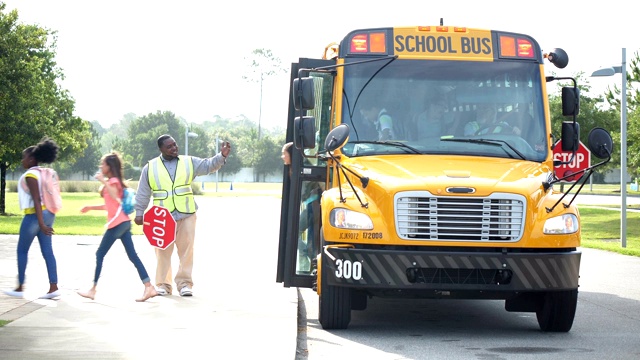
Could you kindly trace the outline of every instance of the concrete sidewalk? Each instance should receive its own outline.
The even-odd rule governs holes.
[[[267,215],[265,221],[275,224],[243,230],[244,247],[239,247],[238,228],[228,224],[212,231],[212,219],[220,219],[220,214],[199,213],[194,266],[194,297],[180,297],[175,290],[173,295],[153,298],[143,303],[134,302],[143,293],[143,287],[133,265],[128,260],[121,244],[116,242],[106,257],[95,301],[80,297],[75,291],[90,288],[95,267],[95,254],[101,236],[68,236],[54,235],[54,250],[58,265],[59,286],[63,295],[53,300],[37,299],[49,289],[46,268],[36,239],[30,251],[24,299],[14,298],[0,292],[0,320],[11,320],[10,324],[0,327],[0,358],[4,360],[23,359],[167,359],[185,358],[194,359],[295,359],[296,352],[298,295],[295,288],[285,288],[275,281],[275,257],[277,253],[277,232],[272,234],[279,223]],[[17,235],[0,235],[0,290],[15,288],[17,275],[16,254]],[[133,236],[136,249],[152,280],[155,274],[155,252],[143,236]],[[268,204],[262,204],[254,211],[263,211]],[[174,272],[177,267],[177,255],[174,254]],[[216,199],[218,206],[226,201]],[[228,199],[237,205],[240,200]]]

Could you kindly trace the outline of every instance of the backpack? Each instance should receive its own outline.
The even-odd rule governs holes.
[[[135,205],[136,203],[135,198],[136,194],[134,190],[128,187],[127,187],[123,189],[123,195],[121,203],[122,210],[124,213],[128,215],[132,214],[135,210]]]
[[[120,201],[120,206],[117,211],[113,218],[106,223],[105,227],[107,227],[117,218],[121,211],[128,215],[132,214],[135,210],[135,205],[136,203],[135,198],[136,194],[134,190],[126,186],[123,190],[123,195]]]
[[[41,186],[40,190],[43,204],[48,211],[55,214],[62,208],[62,200],[59,182],[59,178],[57,172],[51,168],[40,167],[36,169],[40,172],[40,182]]]

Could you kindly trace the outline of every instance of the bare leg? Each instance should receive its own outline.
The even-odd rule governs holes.
[[[94,285],[91,289],[85,292],[78,291],[77,293],[81,296],[89,299],[94,300],[96,292],[96,285]]]
[[[141,298],[136,299],[137,302],[143,302],[157,295],[157,292],[154,286],[152,286],[150,282],[145,282],[144,285],[145,285],[145,289]]]

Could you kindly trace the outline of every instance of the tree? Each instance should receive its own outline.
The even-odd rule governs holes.
[[[590,94],[591,87],[588,81],[584,76],[584,73],[581,72],[574,76],[580,90],[580,111],[577,117],[577,121],[580,126],[580,141],[586,145],[588,142],[588,136],[591,129],[598,127],[605,129],[611,133],[617,128],[614,114],[609,110],[602,109],[599,105],[602,101],[601,97],[592,97]],[[560,139],[561,129],[563,121],[572,121],[572,117],[566,117],[562,115],[562,109],[560,91],[563,86],[573,86],[573,82],[558,81],[555,85],[555,89],[550,87],[549,101],[552,129],[552,133],[556,142]],[[603,177],[605,172],[616,167],[615,156],[619,156],[614,149],[612,161],[602,167],[597,169],[594,178]],[[592,159],[593,164],[599,159]]]
[[[185,136],[188,124],[189,128],[188,132],[197,134],[197,137],[188,139],[188,155],[204,158],[210,157],[215,152],[215,144],[210,135],[205,132],[200,126],[194,124],[190,124],[184,119],[180,117],[181,124],[185,124],[182,128],[181,135],[176,134],[174,137],[180,148],[181,154],[184,154],[186,149]]]
[[[71,167],[72,172],[80,172],[83,174],[83,178],[91,179],[92,177],[98,170],[102,156],[101,145],[101,137],[98,132],[92,126],[91,131],[91,138],[83,155],[77,159],[75,163]]]
[[[117,147],[121,152],[131,156],[133,166],[141,168],[151,159],[158,156],[159,152],[157,142],[158,137],[164,134],[172,135],[178,143],[180,138],[180,134],[184,134],[184,127],[172,112],[168,111],[157,111],[131,121],[128,130],[128,137],[120,142],[114,142],[114,147]]]
[[[123,117],[119,122],[110,126],[108,130],[102,135],[101,146],[102,153],[107,153],[116,148],[113,143],[117,143],[120,139],[127,139],[128,129],[132,121],[133,121],[138,117],[133,113],[126,113]]]
[[[230,176],[237,173],[242,169],[243,165],[243,158],[239,155],[238,150],[244,147],[241,141],[235,136],[231,133],[224,131],[217,133],[217,138],[215,135],[213,140],[215,144],[216,138],[220,141],[227,141],[231,142],[232,146],[232,150],[227,159],[224,166],[218,170],[220,175],[222,179],[226,179],[228,180]]]
[[[263,87],[264,78],[286,72],[288,70],[282,66],[280,58],[274,56],[270,50],[264,49],[255,49],[248,58],[244,58],[249,67],[248,73],[243,75],[243,79],[250,82],[255,82],[260,84],[259,116],[258,119],[258,132],[257,137],[259,141],[261,137],[261,121],[262,109]]]
[[[57,82],[65,77],[55,62],[56,48],[56,32],[38,26],[19,23],[17,10],[6,13],[6,4],[0,2],[0,120],[0,133],[3,137],[0,147],[0,214],[5,214],[5,201],[6,173],[9,168],[20,163],[22,150],[27,147],[36,143],[46,136],[53,138],[60,147],[59,160],[73,159],[83,151],[90,136],[89,123],[73,115],[75,103],[67,91],[61,88]]]
[[[258,181],[262,175],[262,181],[264,181],[266,175],[282,169],[282,165],[281,154],[282,144],[277,144],[268,136],[258,141],[258,145],[256,150],[256,159],[254,167]]]
[[[113,145],[120,149],[132,163],[134,167],[141,168],[151,159],[159,155],[159,150],[157,144],[157,139],[160,135],[167,134],[172,135],[178,144],[180,154],[184,154],[184,138],[187,124],[185,120],[177,118],[172,112],[167,111],[163,112],[157,111],[131,121],[128,131],[128,136],[126,140],[117,140]],[[195,132],[199,136],[189,139],[189,155],[206,158],[216,155],[215,138],[201,127],[189,124],[191,132]],[[232,173],[227,165],[225,165],[226,173]],[[232,155],[227,160],[227,164],[234,160]]]
[[[630,68],[627,72],[626,86],[627,94],[624,95],[627,97],[627,166],[628,172],[632,177],[637,178],[640,174],[640,157],[639,153],[640,149],[640,115],[637,111],[640,105],[640,89],[637,87],[640,82],[640,56],[637,51],[633,56],[630,62]],[[615,112],[618,122],[616,129],[620,129],[621,89],[616,83],[613,89],[607,88],[604,97],[612,112]],[[620,131],[616,132],[617,139],[620,139]],[[621,164],[618,159],[617,164]]]

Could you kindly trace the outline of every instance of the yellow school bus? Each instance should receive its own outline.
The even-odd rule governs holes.
[[[292,164],[284,171],[277,280],[286,287],[312,287],[319,295],[319,321],[324,329],[348,328],[352,310],[365,310],[370,297],[504,300],[507,312],[535,312],[541,331],[566,332],[572,328],[577,303],[580,262],[580,216],[572,194],[559,192],[553,185],[564,178],[556,177],[553,147],[561,139],[563,151],[577,152],[579,141],[579,94],[576,79],[545,76],[546,62],[562,68],[568,64],[568,56],[560,47],[544,52],[534,38],[524,34],[441,25],[354,30],[339,43],[328,46],[322,59],[302,58],[292,65],[287,141],[292,142]],[[612,142],[609,133],[599,128],[589,132],[589,150],[603,161],[584,170],[578,193],[595,168],[611,159]],[[562,87],[562,134],[552,134],[546,83],[561,79],[570,84]]]

